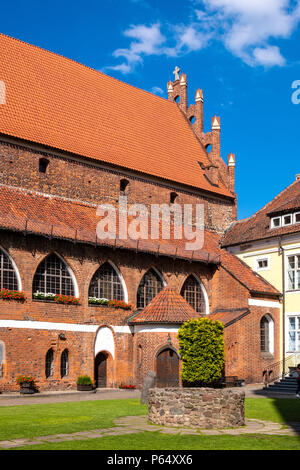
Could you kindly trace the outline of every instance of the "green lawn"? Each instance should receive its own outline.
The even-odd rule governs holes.
[[[289,437],[249,434],[251,435],[231,436],[216,436],[212,435],[208,436],[204,435],[194,436],[163,435],[157,432],[146,432],[135,434],[131,434],[116,436],[111,436],[95,439],[90,439],[83,441],[69,441],[61,443],[52,443],[32,446],[21,447],[15,450],[121,450],[149,450],[153,451],[160,450],[174,450],[178,451],[183,450],[285,450],[299,450],[300,446],[300,439],[297,437]]]
[[[130,399],[126,400],[108,400],[35,405],[19,405],[0,408],[0,440],[6,440],[91,430],[95,429],[113,427],[115,419],[119,417],[147,414],[147,407],[140,404],[138,399]],[[68,441],[61,443],[52,443],[35,446],[27,446],[26,449],[35,450],[69,449],[120,450],[179,450],[240,449],[291,450],[300,448],[300,437],[256,435],[222,436],[207,436],[203,435],[193,436],[163,435],[155,431],[121,436],[109,436],[98,439],[91,439],[83,441]],[[245,400],[246,417],[256,419],[271,421],[283,424],[287,422],[300,422],[300,400],[284,399],[249,398]]]
[[[139,415],[147,413],[147,407],[140,404],[138,399],[123,400],[108,400],[73,402],[51,404],[21,405],[4,407],[0,407],[0,440],[7,440],[19,438],[30,438],[36,436],[50,435],[62,433],[70,433],[102,428],[106,428],[114,426],[114,420],[119,417]]]

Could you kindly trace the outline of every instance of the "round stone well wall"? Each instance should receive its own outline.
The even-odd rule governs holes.
[[[149,416],[150,421],[157,424],[178,427],[191,427],[203,429],[234,427],[239,427],[245,425],[245,413],[244,409],[245,393],[238,389],[187,388],[154,388],[149,390],[148,402]]]

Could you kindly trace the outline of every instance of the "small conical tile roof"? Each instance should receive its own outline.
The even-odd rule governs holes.
[[[194,318],[199,318],[200,316],[181,295],[177,292],[175,288],[167,286],[159,292],[153,300],[140,312],[132,316],[128,319],[128,323],[132,324],[157,323],[176,323],[181,324]]]

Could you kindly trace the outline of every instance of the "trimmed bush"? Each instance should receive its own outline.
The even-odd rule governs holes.
[[[224,329],[223,324],[218,321],[213,321],[207,318],[201,318],[188,321],[179,329],[178,336],[180,348],[179,352],[182,358],[183,364],[181,375],[184,386],[192,387],[195,386],[201,386],[211,387],[217,385],[218,381],[222,376],[225,362]]]

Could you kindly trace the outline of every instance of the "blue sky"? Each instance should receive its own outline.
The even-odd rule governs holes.
[[[236,188],[238,195],[238,218],[249,217],[295,180],[295,174],[300,173],[299,131],[300,127],[300,104],[292,103],[293,83],[300,79],[300,0],[103,0],[82,2],[78,1],[17,1],[1,4],[2,22],[1,32],[70,58],[135,86],[167,98],[166,83],[174,77],[172,73],[177,64],[188,77],[189,103],[194,102],[194,95],[197,88],[204,90],[205,131],[210,131],[210,118],[216,114],[221,116],[222,136],[222,155],[225,160],[228,153],[236,153]]]

